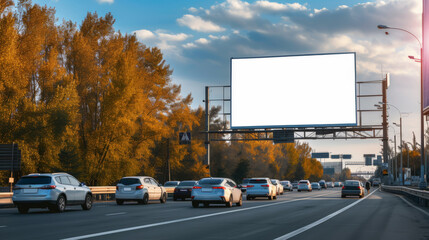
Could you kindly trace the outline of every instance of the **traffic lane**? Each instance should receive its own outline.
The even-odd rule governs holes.
[[[319,196],[315,194],[308,193],[309,198],[305,198],[297,201],[290,201],[266,207],[234,212],[229,214],[213,216],[197,219],[180,221],[164,225],[148,226],[147,228],[135,229],[139,227],[147,227],[144,225],[136,226],[132,229],[115,229],[118,231],[106,232],[92,239],[134,239],[138,238],[151,239],[186,239],[193,237],[200,239],[273,239],[281,235],[286,231],[292,231],[319,219],[334,212],[343,207],[358,200],[358,198],[352,198],[342,199],[339,195],[339,191],[327,191],[325,196]],[[207,208],[198,208],[192,210],[197,211],[205,210]]]
[[[410,206],[399,197],[393,194],[378,191],[357,205],[327,221],[290,239],[307,239],[311,240],[319,238],[321,235],[325,239],[332,239],[336,238],[347,239],[387,239],[391,240],[398,239],[429,239],[429,220],[428,216]]]
[[[133,226],[140,224],[147,224],[172,220],[184,217],[190,217],[200,215],[231,210],[224,207],[201,208],[194,212],[190,201],[176,201],[178,202],[168,201],[165,205],[155,201],[147,205],[140,205],[133,203],[129,203],[119,206],[112,202],[96,203],[91,211],[82,211],[80,206],[74,206],[68,207],[65,213],[52,213],[44,209],[30,209],[29,214],[19,214],[16,208],[8,209],[1,209],[0,214],[0,226],[5,226],[0,229],[0,235],[10,237],[10,239],[28,239],[29,236],[37,238],[56,239],[68,236],[74,236],[80,233],[84,233],[88,234],[93,232]],[[262,200],[244,201],[244,206],[238,208],[243,208],[267,204],[280,201],[286,201],[317,195],[314,193],[298,193],[297,192],[284,195],[279,197],[277,201]],[[41,231],[41,229],[51,229],[48,231]],[[24,226],[27,231],[21,231]]]

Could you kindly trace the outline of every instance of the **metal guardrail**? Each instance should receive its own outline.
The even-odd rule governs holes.
[[[382,185],[382,187],[381,187],[383,191],[391,192],[399,194],[404,195],[414,200],[420,204],[421,205],[425,206],[429,206],[429,191],[422,190],[401,186],[392,186]]]

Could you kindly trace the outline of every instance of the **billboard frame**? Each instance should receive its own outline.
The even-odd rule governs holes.
[[[298,128],[321,127],[354,127],[358,126],[357,91],[357,81],[356,58],[356,52],[341,52],[337,53],[321,53],[307,54],[285,55],[267,56],[245,57],[231,57],[230,60],[230,110],[231,112],[230,117],[230,129],[260,129],[283,128]],[[342,54],[353,54],[354,58],[354,78],[355,82],[354,86],[355,100],[354,108],[355,116],[355,124],[339,124],[341,123],[333,124],[314,124],[310,125],[306,124],[300,125],[277,125],[255,126],[248,126],[232,127],[232,120],[233,116],[232,111],[232,105],[233,101],[232,92],[233,87],[232,82],[232,60],[237,59],[245,59],[268,58],[293,57],[311,56],[332,55],[339,55]]]

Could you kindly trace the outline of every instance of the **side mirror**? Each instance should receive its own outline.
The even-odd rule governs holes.
[[[79,185],[80,187],[85,186],[87,185],[83,182],[82,181]]]

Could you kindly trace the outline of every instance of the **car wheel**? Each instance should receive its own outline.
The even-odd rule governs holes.
[[[81,205],[83,210],[90,210],[92,207],[92,202],[93,204],[92,197],[90,194],[88,194],[85,196],[85,200],[84,204]]]
[[[18,204],[17,207],[20,214],[24,214],[28,213],[29,209],[30,208],[26,206],[21,204]]]
[[[125,200],[116,199],[117,206],[118,205],[123,205],[124,201]]]
[[[227,205],[225,206],[229,208],[232,207],[233,203],[233,196],[231,195],[228,202],[224,205]]]
[[[272,196],[268,196],[268,200],[272,200]]]
[[[345,198],[347,196],[345,195],[341,195],[341,198]]]
[[[62,195],[60,195],[57,200],[56,203],[56,209],[54,209],[58,212],[64,212],[66,205],[66,200],[64,196]]]
[[[199,202],[195,201],[192,201],[192,205],[194,208],[198,208],[199,206]]]
[[[277,198],[277,196],[273,196],[273,199],[276,200]]]
[[[149,197],[147,193],[145,193],[142,200],[139,200],[139,203],[144,205],[148,204]]]
[[[162,203],[166,203],[167,199],[167,197],[165,193],[164,193],[161,198],[160,201]]]
[[[240,199],[239,200],[236,204],[236,206],[242,206],[242,195],[240,195]]]
[[[301,190],[298,190],[298,192],[301,192]]]

